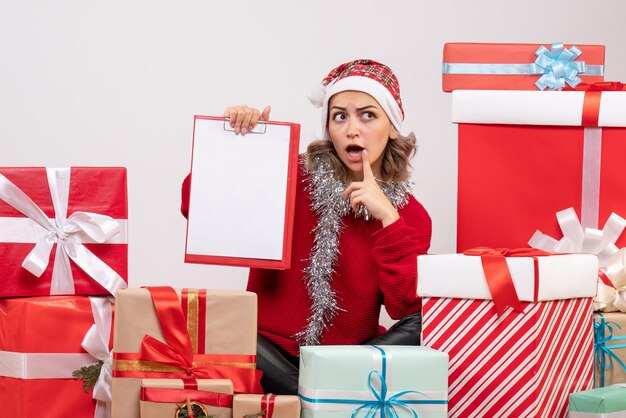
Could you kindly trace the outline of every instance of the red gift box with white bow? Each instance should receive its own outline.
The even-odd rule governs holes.
[[[0,168],[0,275],[2,282],[0,297],[30,296],[56,294],[76,294],[83,295],[114,294],[120,288],[126,287],[128,266],[127,247],[127,197],[125,168],[101,167],[46,168],[42,167],[22,168],[6,168]]]

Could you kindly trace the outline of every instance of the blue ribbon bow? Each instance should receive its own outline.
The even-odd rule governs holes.
[[[602,313],[597,313],[600,320],[599,322],[594,322],[594,344],[595,360],[600,368],[600,386],[604,388],[605,382],[605,369],[609,369],[613,367],[613,360],[616,360],[622,368],[626,371],[626,365],[623,360],[618,357],[612,350],[626,347],[626,343],[622,344],[613,344],[607,347],[605,343],[613,341],[626,341],[626,336],[613,336],[614,326],[621,330],[621,326],[619,324],[612,322],[606,322]]]
[[[400,392],[387,399],[387,388],[385,376],[376,371],[371,371],[368,376],[368,384],[372,393],[373,393],[377,400],[367,401],[353,411],[351,417],[354,418],[362,408],[369,408],[364,418],[373,418],[379,410],[380,412],[380,417],[383,418],[387,417],[400,418],[395,408],[397,406],[404,408],[410,411],[414,418],[418,418],[418,413],[405,402],[398,399],[409,393],[420,393],[416,391],[406,391]],[[380,393],[376,391],[372,384],[373,376],[377,376],[381,383],[381,388]],[[383,356],[383,362],[385,361]]]
[[[531,71],[532,74],[543,74],[535,84],[541,90],[547,89],[554,90],[559,90],[565,87],[566,83],[572,87],[576,87],[581,81],[577,73],[585,73],[585,61],[573,62],[583,53],[575,45],[568,49],[565,48],[563,43],[553,43],[550,50],[543,46],[540,46],[535,53],[537,57]]]
[[[364,408],[369,408],[364,418],[373,418],[380,410],[380,417],[383,418],[389,417],[394,418],[399,418],[398,413],[394,407],[398,406],[410,411],[414,418],[418,418],[418,415],[414,409],[410,407],[407,403],[412,401],[401,401],[400,398],[409,393],[421,393],[416,391],[403,391],[396,394],[387,399],[386,366],[387,357],[385,351],[376,345],[371,345],[382,353],[382,374],[375,370],[371,371],[368,376],[368,385],[377,400],[366,401],[354,410],[351,416],[353,418]],[[377,376],[381,384],[380,392],[377,392],[372,383],[373,383],[373,376]]]

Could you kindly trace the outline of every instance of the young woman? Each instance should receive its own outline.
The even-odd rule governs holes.
[[[297,393],[299,346],[319,344],[419,344],[421,325],[421,302],[416,293],[417,255],[426,253],[430,245],[431,221],[426,211],[410,192],[409,160],[415,151],[415,137],[400,135],[404,115],[397,78],[387,66],[371,60],[356,60],[341,65],[330,72],[312,101],[321,108],[325,138],[311,143],[302,158],[298,176],[291,267],[288,271],[251,269],[247,289],[258,294],[259,314],[258,319],[259,333],[257,365],[264,373],[262,384],[265,391],[280,394]],[[224,113],[237,133],[246,134],[259,120],[269,119],[269,106],[262,111],[242,105],[227,108]],[[379,316],[382,303],[392,318],[400,320],[388,331],[379,326]],[[189,176],[183,185],[183,214],[187,210]]]

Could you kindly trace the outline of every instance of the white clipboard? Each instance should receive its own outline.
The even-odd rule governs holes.
[[[259,122],[251,133],[244,135],[236,135],[228,120],[222,117],[195,116],[194,123],[190,194],[185,256],[185,262],[280,269],[286,269],[290,266],[297,172],[300,125],[282,122]]]

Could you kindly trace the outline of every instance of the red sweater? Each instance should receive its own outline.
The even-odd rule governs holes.
[[[396,319],[421,310],[421,299],[416,295],[417,255],[426,253],[430,245],[431,233],[431,219],[423,206],[410,195],[409,203],[398,211],[401,218],[384,229],[379,221],[358,219],[351,214],[342,218],[345,226],[340,235],[338,260],[332,282],[340,309],[332,325],[322,335],[321,344],[353,345],[361,343],[380,334],[379,322],[380,308],[383,303],[391,318]],[[293,335],[305,329],[310,311],[310,300],[303,279],[303,269],[307,267],[314,238],[313,230],[317,224],[316,216],[310,208],[310,197],[306,189],[306,174],[300,170],[297,185],[291,268],[287,270],[250,269],[247,289],[258,294],[258,321],[259,333],[279,346],[292,356],[299,355],[299,346]],[[188,206],[188,177],[183,185],[183,203],[181,209],[185,217]]]

